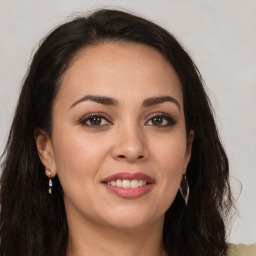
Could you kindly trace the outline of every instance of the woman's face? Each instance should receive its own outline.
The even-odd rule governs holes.
[[[191,143],[187,144],[181,84],[175,71],[162,55],[154,49],[144,45],[120,43],[103,43],[96,46],[89,47],[79,52],[64,75],[61,83],[61,87],[53,106],[53,124],[52,137],[49,141],[51,152],[51,168],[57,171],[64,193],[64,199],[68,220],[75,221],[81,221],[119,228],[137,228],[158,223],[163,223],[164,214],[173,202],[190,158]],[[187,140],[192,141],[192,132]]]

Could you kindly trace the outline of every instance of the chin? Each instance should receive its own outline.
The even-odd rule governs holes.
[[[106,223],[115,228],[120,229],[133,230],[145,228],[153,223],[164,220],[164,213],[162,216],[152,214],[152,210],[151,212],[150,209],[139,209],[139,207],[123,207],[123,208],[113,212],[114,211],[108,212],[104,212],[104,218]]]

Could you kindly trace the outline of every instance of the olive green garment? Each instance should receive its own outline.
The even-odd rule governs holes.
[[[228,256],[256,256],[256,244],[247,245],[243,244],[233,245],[235,244],[230,244],[228,248]]]

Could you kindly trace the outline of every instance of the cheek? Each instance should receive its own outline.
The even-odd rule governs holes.
[[[185,160],[186,152],[186,140],[184,136],[176,136],[168,140],[162,141],[161,146],[155,147],[155,167],[158,172],[158,180],[160,184],[160,191],[159,195],[162,198],[159,198],[159,202],[161,201],[164,206],[163,207],[166,211],[170,207],[178,191],[180,184],[181,178],[183,173],[186,168]],[[164,194],[164,198],[162,197]]]
[[[99,147],[99,144],[90,137],[85,137],[83,133],[79,133],[74,130],[70,129],[66,129],[62,128],[61,130],[56,128],[55,133],[53,137],[55,161],[58,175],[64,191],[66,187],[72,187],[76,186],[77,188],[81,187],[86,188],[89,184],[88,180],[94,180],[101,163],[106,151],[105,147]]]
[[[154,154],[157,160],[158,164],[159,164],[163,167],[161,169],[168,173],[165,173],[171,175],[172,172],[182,172],[185,166],[186,150],[186,137],[185,133],[180,132],[175,135],[166,138],[162,138],[161,141],[158,137],[153,143],[155,145],[154,150]]]

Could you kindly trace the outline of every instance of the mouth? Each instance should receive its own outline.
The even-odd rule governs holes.
[[[143,173],[135,173],[121,172],[123,173],[118,173],[110,176],[104,179],[101,183],[111,192],[112,192],[120,197],[130,199],[135,199],[144,195],[149,192],[152,188],[154,183],[155,183],[154,179],[147,175]]]
[[[147,185],[148,183],[144,180],[141,179],[137,180],[138,179],[131,180],[123,179],[125,180],[118,179],[116,180],[114,180],[104,183],[111,186],[126,188],[136,188]]]

